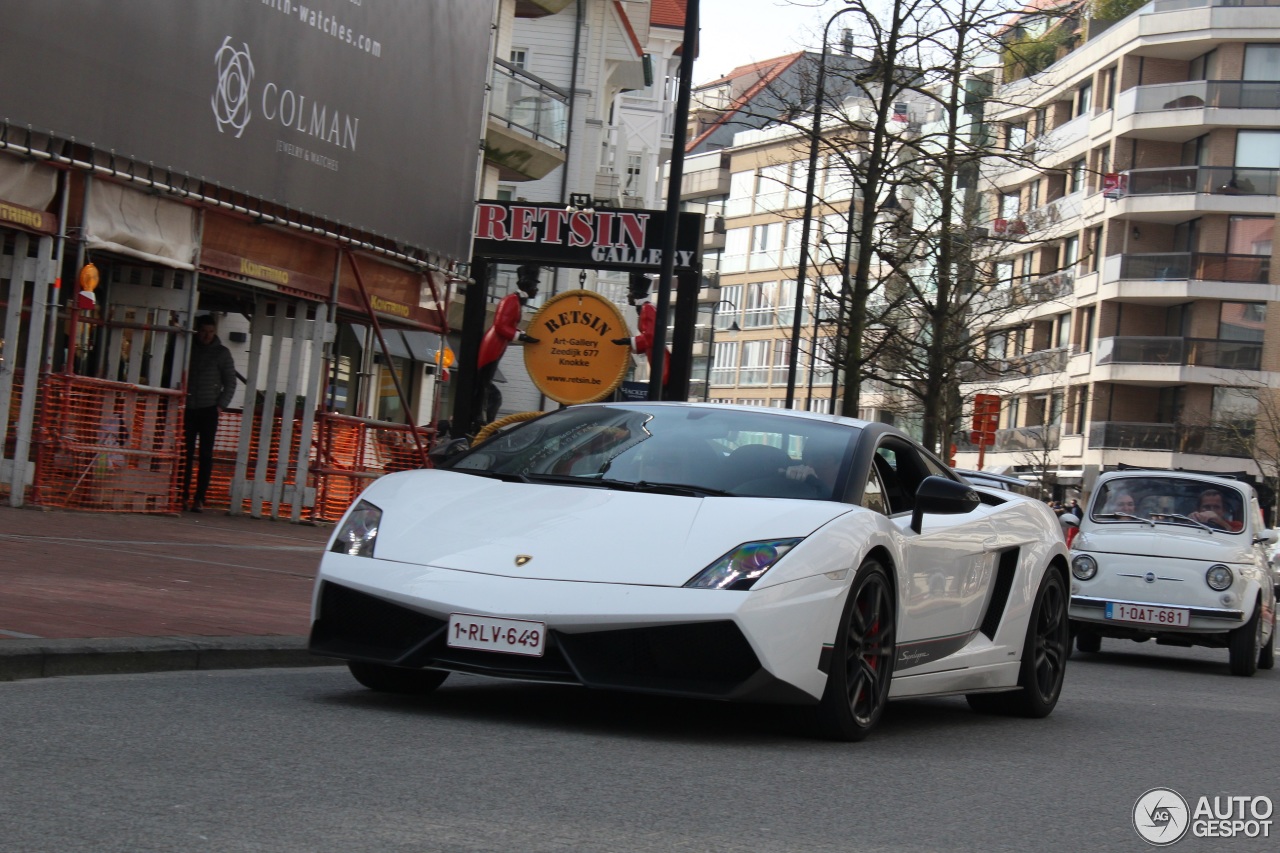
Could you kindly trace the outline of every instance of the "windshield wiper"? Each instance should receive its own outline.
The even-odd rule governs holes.
[[[1145,518],[1125,512],[1109,512],[1096,514],[1097,518],[1113,518],[1122,520],[1143,522],[1153,527],[1155,526],[1154,522],[1147,518]]]
[[[456,467],[443,469],[448,471],[467,474],[500,480],[506,482],[518,482],[527,483],[532,481],[524,474],[494,471],[485,469],[459,468]]]
[[[1217,532],[1221,531],[1186,515],[1173,513],[1152,513],[1152,519],[1169,519],[1176,522],[1186,523],[1197,526],[1211,533]]]
[[[618,490],[694,497],[717,496],[735,496],[731,493],[723,490],[707,487],[685,484],[642,481],[637,482],[608,479],[601,479],[593,482]]]

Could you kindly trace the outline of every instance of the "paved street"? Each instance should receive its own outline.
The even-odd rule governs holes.
[[[778,709],[653,699],[452,676],[436,695],[421,700],[382,696],[363,690],[341,668],[235,671],[36,679],[0,684],[0,784],[5,792],[0,827],[5,849],[27,853],[239,851],[655,851],[1134,851],[1148,849],[1130,826],[1132,804],[1148,788],[1168,785],[1189,798],[1217,794],[1280,796],[1273,758],[1280,676],[1266,671],[1249,680],[1228,676],[1225,653],[1107,642],[1102,657],[1073,657],[1062,703],[1042,722],[979,716],[957,698],[894,704],[881,727],[865,744],[833,744],[797,736],[790,715]],[[1183,839],[1173,850],[1255,851],[1275,849],[1275,841]]]

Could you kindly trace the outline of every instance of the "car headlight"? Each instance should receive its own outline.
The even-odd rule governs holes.
[[[1230,568],[1224,565],[1219,564],[1210,567],[1206,573],[1206,581],[1211,588],[1217,591],[1222,591],[1228,589],[1232,584],[1234,580],[1234,576]]]
[[[1080,554],[1072,559],[1071,566],[1072,575],[1079,580],[1088,580],[1093,578],[1097,574],[1098,566],[1096,560],[1092,557],[1086,554]]]
[[[334,552],[357,556],[372,557],[382,513],[381,509],[362,499],[347,516],[338,533],[330,550]]]
[[[749,542],[741,544],[718,559],[685,584],[685,588],[747,590],[771,567],[802,540],[798,538]]]

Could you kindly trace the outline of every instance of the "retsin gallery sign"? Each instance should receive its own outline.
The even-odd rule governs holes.
[[[662,262],[662,235],[665,211],[612,208],[593,208],[581,209],[560,205],[484,200],[476,204],[473,255],[480,257],[583,268],[657,272]],[[678,225],[675,258],[675,271],[699,271],[703,216],[695,213],[681,213]]]
[[[0,52],[0,114],[13,130],[30,128],[97,149],[99,162],[132,160],[140,174],[187,176],[457,259],[467,258],[479,140],[484,136],[483,100],[493,4],[466,0],[118,0],[10,0],[4,4],[4,50]]]

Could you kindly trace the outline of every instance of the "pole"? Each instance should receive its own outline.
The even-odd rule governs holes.
[[[798,265],[785,407],[789,409],[794,408],[799,350],[803,316],[804,298],[809,261],[809,248],[814,202],[818,154],[821,131],[821,120],[825,89],[826,60],[830,26],[839,16],[853,9],[845,8],[836,11],[828,20],[824,27],[816,80],[812,127],[809,145],[808,173],[806,177],[805,203],[802,224],[800,253]]]
[[[665,362],[667,316],[675,264],[687,128],[693,66],[697,45],[699,1],[687,0],[680,66],[680,79],[673,128],[672,155],[667,194],[666,213],[662,238],[662,256],[658,288],[650,377],[647,400],[662,400],[662,379]]]

